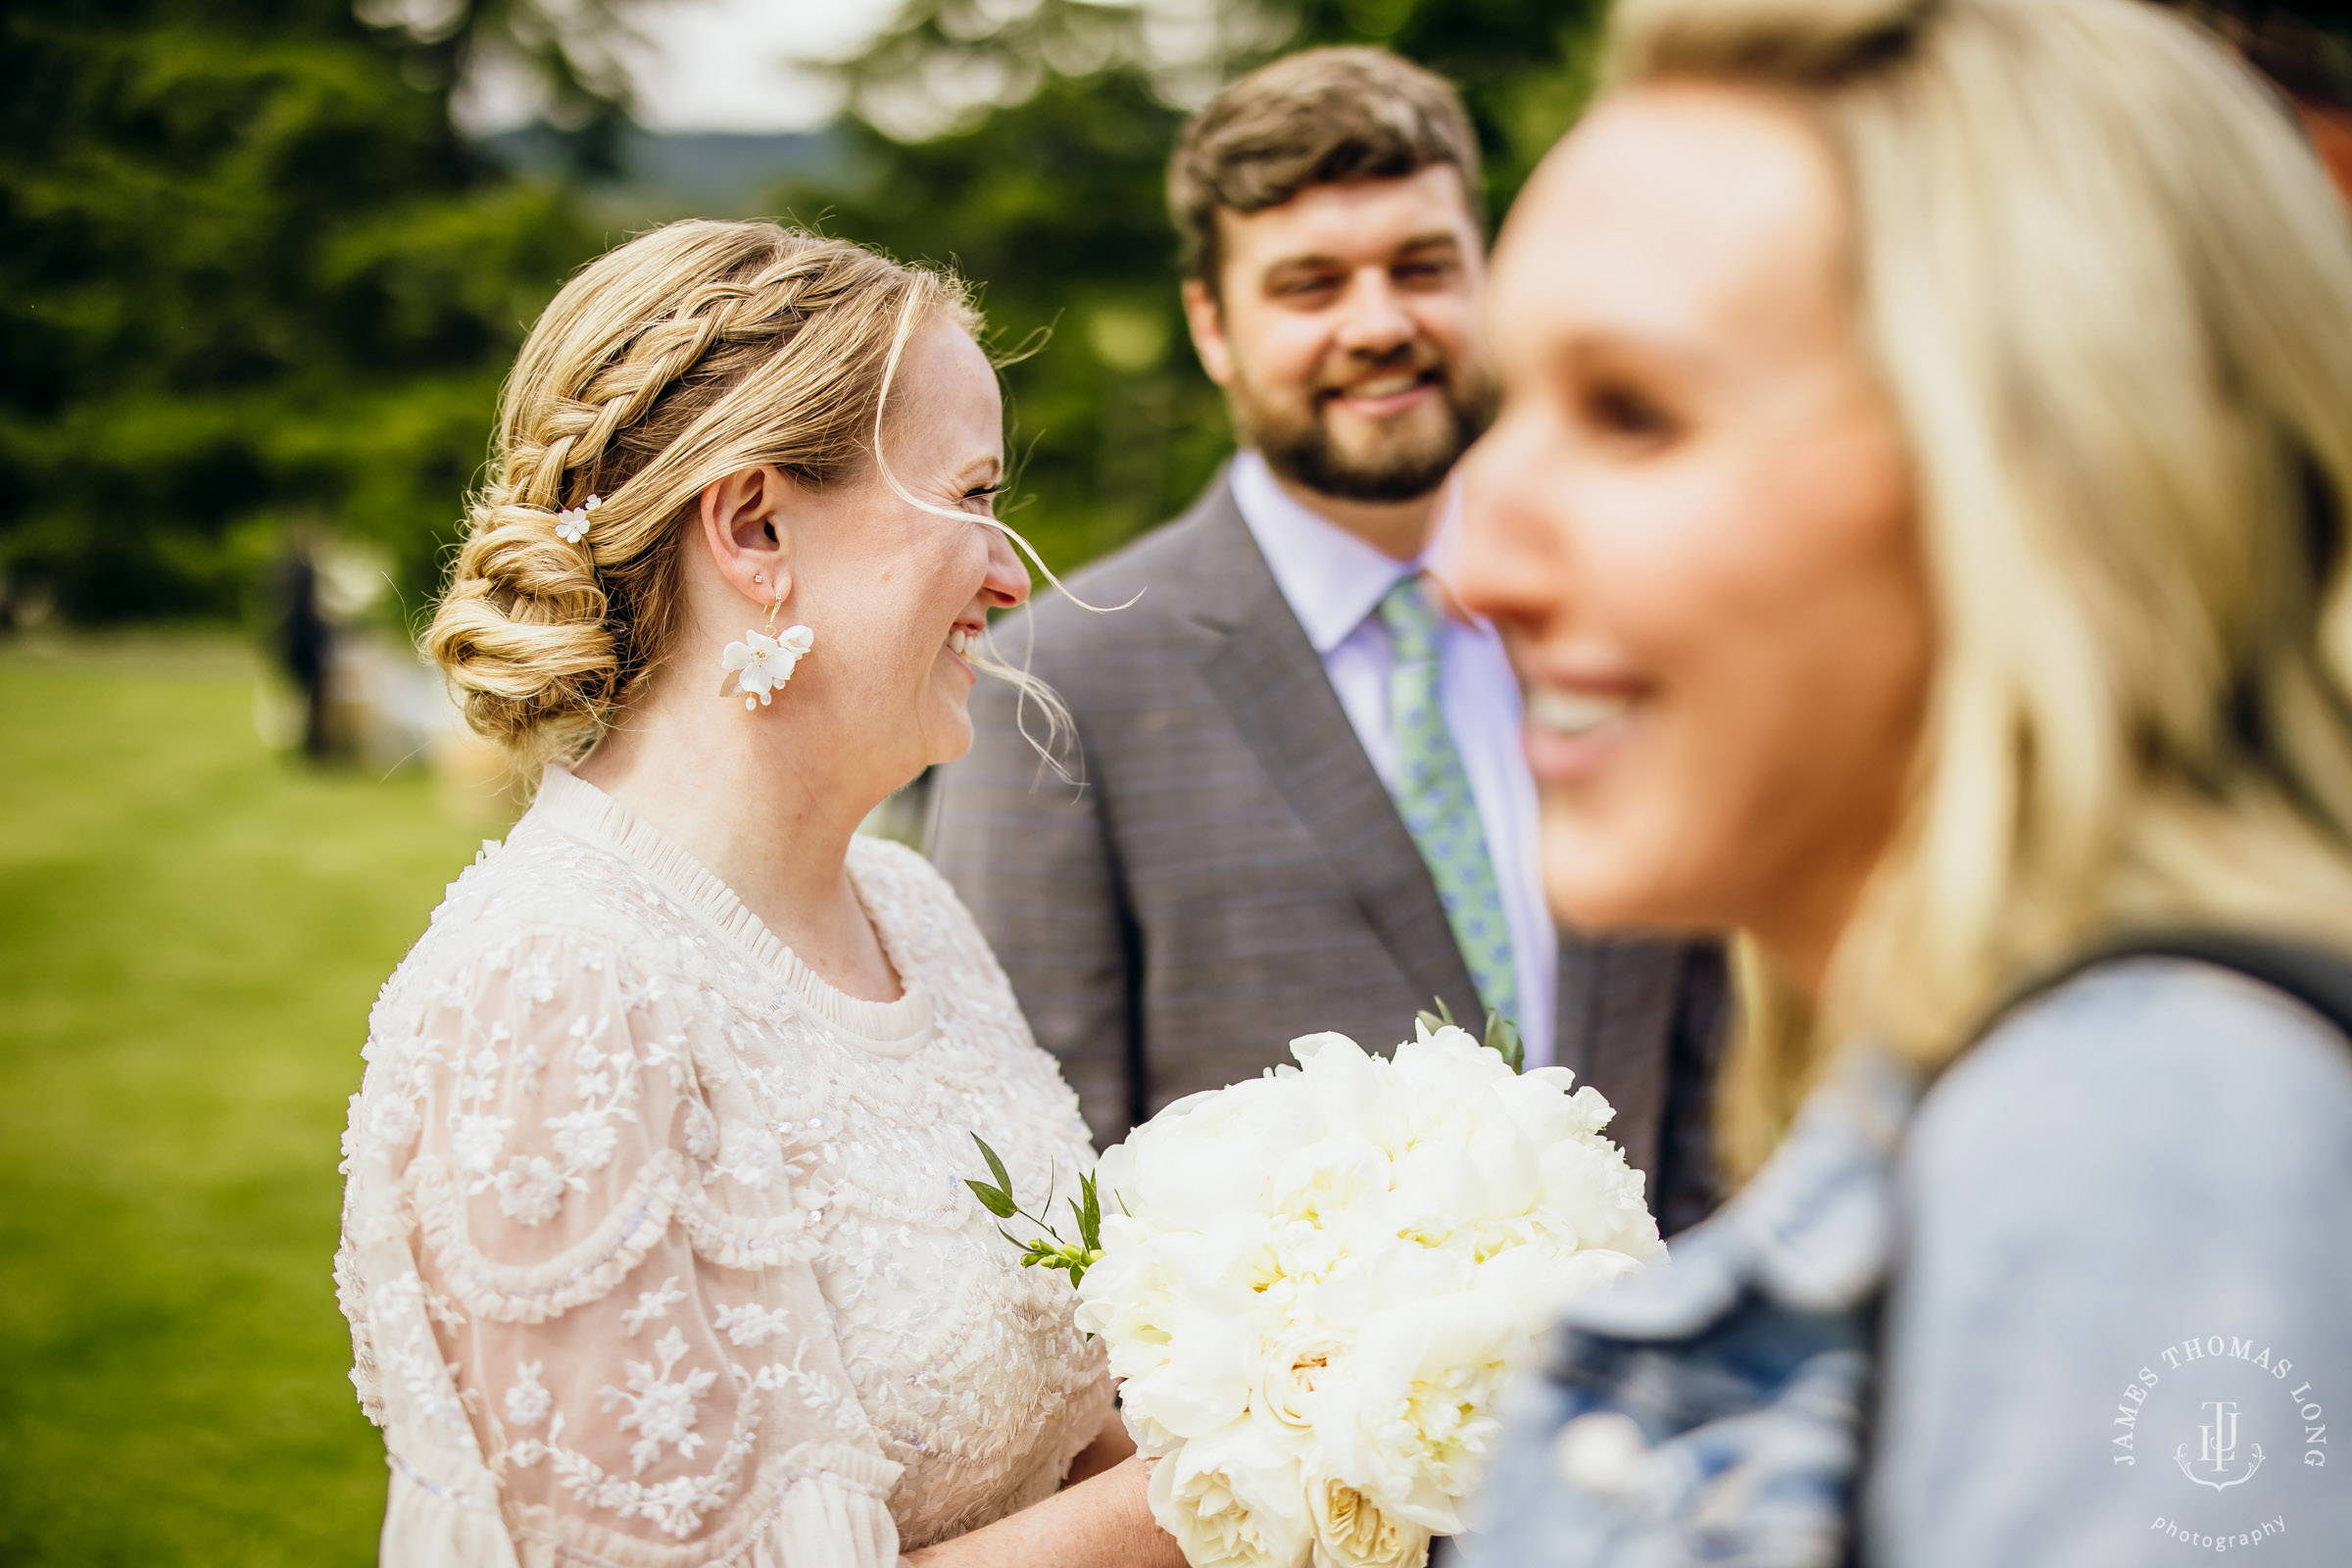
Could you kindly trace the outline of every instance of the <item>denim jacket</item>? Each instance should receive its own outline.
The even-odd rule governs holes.
[[[2325,1409],[2352,1393],[2352,1067],[2342,996],[2248,980],[2249,962],[2181,961],[2180,955],[2107,962],[2066,979],[2013,1011],[1933,1088],[1878,1055],[1856,1054],[1812,1098],[1765,1169],[1716,1216],[1675,1242],[1672,1262],[1574,1309],[1551,1339],[1543,1372],[1516,1387],[1470,1533],[1449,1546],[1461,1568],[1829,1568],[1861,1560],[1890,1568],[2102,1568],[2256,1547],[2271,1566],[2352,1562],[2352,1484],[2329,1470]],[[2232,1401],[2246,1439],[2235,1470],[2192,1469],[2215,1399]]]
[[[1476,1533],[1456,1544],[1464,1568],[1607,1563],[1613,1568],[1655,1568],[1696,1562],[1753,1568],[1809,1568],[1840,1561],[1857,1467],[1874,1303],[1886,1270],[1891,1215],[1890,1154],[1914,1099],[1911,1079],[1874,1058],[1811,1099],[1773,1160],[1725,1210],[1676,1243],[1673,1263],[1581,1307],[1555,1332],[1544,1377],[1518,1386]]]

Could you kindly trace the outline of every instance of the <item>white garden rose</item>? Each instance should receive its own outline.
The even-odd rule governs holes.
[[[1316,1395],[1319,1389],[1344,1375],[1335,1369],[1345,1361],[1348,1341],[1329,1334],[1310,1330],[1291,1333],[1270,1345],[1261,1366],[1259,1388],[1251,1410],[1300,1432],[1312,1429]]]
[[[1431,1531],[1390,1513],[1357,1489],[1331,1475],[1318,1458],[1310,1458],[1304,1467],[1303,1479],[1313,1539],[1312,1559],[1315,1568],[1422,1568],[1428,1559]]]
[[[1298,1453],[1271,1436],[1267,1424],[1244,1418],[1217,1432],[1188,1442],[1153,1465],[1147,1494],[1155,1520],[1179,1544],[1192,1568],[1298,1568],[1309,1559],[1312,1538]]]

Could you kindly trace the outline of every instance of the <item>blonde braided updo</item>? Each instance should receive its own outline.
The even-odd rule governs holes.
[[[425,641],[427,650],[461,693],[469,725],[526,760],[579,753],[601,735],[617,708],[661,662],[674,632],[684,525],[709,483],[765,464],[815,489],[865,471],[887,373],[912,333],[941,312],[970,330],[978,324],[959,283],[933,271],[903,266],[858,247],[763,222],[685,221],[651,231],[589,264],[557,295],[531,331],[503,394],[489,480],[468,508],[466,537]],[[568,544],[555,532],[557,510],[576,507],[601,496],[584,540]]]

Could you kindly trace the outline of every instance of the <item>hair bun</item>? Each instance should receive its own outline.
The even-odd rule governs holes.
[[[567,545],[553,532],[553,515],[538,508],[488,504],[473,508],[455,575],[426,638],[427,651],[461,693],[469,726],[484,736],[517,749],[553,753],[597,730],[616,692],[619,672],[618,649],[605,618],[609,603],[584,545]]]

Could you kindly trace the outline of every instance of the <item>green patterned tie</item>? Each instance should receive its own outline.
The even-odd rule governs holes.
[[[1396,796],[1399,812],[1431,871],[1452,930],[1485,1005],[1515,1020],[1519,1011],[1511,937],[1482,822],[1459,753],[1445,720],[1441,703],[1441,619],[1415,575],[1402,578],[1382,600],[1377,611],[1390,636],[1390,716],[1396,747]]]

